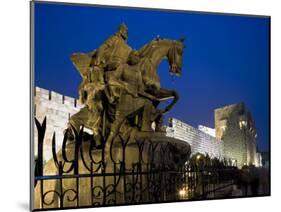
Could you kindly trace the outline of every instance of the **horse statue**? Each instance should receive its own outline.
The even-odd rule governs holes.
[[[141,201],[146,202],[151,201],[151,182],[159,184],[159,188],[168,186],[170,190],[171,182],[181,182],[183,174],[175,174],[175,170],[182,170],[191,153],[191,147],[187,142],[166,136],[161,130],[163,114],[171,110],[178,100],[177,91],[161,88],[158,72],[158,67],[162,60],[167,59],[169,64],[169,73],[180,76],[182,67],[183,39],[175,40],[156,38],[136,51],[125,45],[122,34],[118,34],[118,38],[112,37],[119,42],[112,42],[110,38],[108,45],[103,45],[104,51],[108,57],[112,56],[111,60],[106,60],[106,57],[100,57],[100,48],[89,53],[76,53],[71,56],[71,60],[81,75],[82,81],[79,87],[79,100],[85,106],[80,111],[70,117],[68,125],[64,135],[62,149],[57,153],[55,135],[52,142],[53,159],[47,162],[44,169],[48,176],[53,175],[76,175],[72,178],[62,181],[64,178],[38,182],[35,188],[35,207],[40,209],[41,205],[56,208],[62,205],[68,207],[73,207],[75,203],[80,206],[104,205],[113,203],[118,204],[125,204],[129,203],[126,196],[133,196],[132,200],[141,197]],[[43,142],[46,124],[36,123],[40,142],[38,149],[43,152]],[[173,173],[165,173],[166,183],[161,180],[152,181],[152,177],[156,179],[161,175],[157,173],[162,173],[163,167],[167,168]],[[163,109],[158,109],[159,103],[172,99],[171,103]],[[175,199],[177,195],[177,186],[175,185],[176,192],[169,194],[166,200]],[[112,55],[112,50],[105,49],[113,43],[113,49],[118,49],[118,54]],[[159,198],[157,186],[152,186],[154,188],[155,202]],[[140,189],[140,194],[134,192],[141,187],[150,189]],[[67,191],[73,193],[74,197],[69,198]],[[152,123],[156,123],[155,133],[152,128]],[[121,42],[125,51],[117,45]],[[85,133],[86,129],[90,129],[91,133]],[[147,173],[153,173],[153,175],[147,177]],[[120,51],[123,55],[120,61]],[[79,179],[75,176],[84,176]],[[132,171],[131,175],[126,174]]]
[[[176,40],[157,38],[140,48],[137,52],[139,57],[138,63],[131,65],[126,64],[127,69],[132,67],[139,72],[140,72],[142,80],[144,92],[138,93],[139,97],[138,98],[146,99],[145,102],[138,103],[139,106],[130,110],[127,114],[123,114],[122,120],[114,116],[116,113],[116,105],[112,105],[109,100],[110,96],[107,91],[107,89],[104,89],[104,96],[101,98],[104,106],[104,113],[106,113],[108,118],[103,120],[103,128],[107,128],[103,132],[107,131],[108,133],[113,130],[111,126],[115,126],[115,133],[110,137],[115,137],[120,129],[122,124],[125,126],[127,133],[133,126],[134,122],[124,123],[125,118],[140,116],[145,112],[139,108],[145,107],[144,104],[151,104],[154,110],[145,116],[151,116],[149,126],[153,122],[156,124],[155,131],[161,131],[163,115],[170,110],[175,105],[178,100],[178,96],[176,91],[163,88],[161,88],[159,74],[158,76],[157,69],[160,63],[163,59],[167,59],[170,67],[170,73],[178,76],[181,74],[182,62],[182,56],[184,47],[183,43],[184,39]],[[79,90],[80,101],[85,104],[87,97],[83,89],[87,83],[87,78],[90,66],[95,57],[96,52],[95,50],[88,54],[80,53],[72,55],[71,60],[80,73],[83,79]],[[163,109],[161,111],[157,108],[160,102],[166,101],[170,99],[174,99],[171,103]],[[134,85],[134,82],[125,82],[130,85]],[[123,102],[123,105],[130,104],[129,102]],[[105,81],[105,87],[108,87],[106,79]],[[102,120],[96,116],[91,116],[97,119]],[[115,74],[117,71],[110,71]],[[82,112],[86,110],[88,109],[81,109]],[[113,114],[113,118],[109,118],[112,114]],[[107,72],[103,73],[106,77]],[[89,115],[82,114],[84,117]],[[113,123],[115,122],[120,122],[117,124]],[[130,81],[130,78],[126,80]],[[83,125],[87,127],[87,124]]]
[[[175,40],[156,38],[149,43],[143,46],[138,52],[142,58],[138,65],[141,71],[143,80],[145,87],[145,91],[157,98],[157,100],[153,101],[154,106],[156,109],[160,102],[170,99],[174,100],[161,112],[160,117],[165,113],[172,109],[178,100],[178,95],[176,91],[167,89],[161,87],[160,82],[159,76],[157,72],[159,64],[163,59],[167,59],[169,63],[170,67],[170,73],[179,76],[181,75],[182,62],[182,58],[184,46],[183,43],[184,39]],[[156,130],[160,128],[161,130],[162,118],[158,118],[159,122],[156,121]]]

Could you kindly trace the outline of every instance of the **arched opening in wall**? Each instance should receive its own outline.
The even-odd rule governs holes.
[[[65,98],[64,94],[62,97],[62,104],[64,104]]]

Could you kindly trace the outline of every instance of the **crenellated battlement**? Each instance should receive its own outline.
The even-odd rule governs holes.
[[[66,96],[59,93],[42,88],[36,86],[34,95],[35,99],[47,100],[54,103],[59,104],[68,105],[66,106],[77,108],[81,108],[83,105],[76,99],[72,97]]]
[[[169,127],[166,128],[167,136],[172,137],[188,142],[191,146],[191,150],[192,154],[194,154],[199,153],[204,154],[208,153],[211,157],[223,158],[224,156],[224,146],[223,141],[199,129],[197,129],[186,123],[172,117],[169,121]],[[210,129],[212,128],[207,128]]]

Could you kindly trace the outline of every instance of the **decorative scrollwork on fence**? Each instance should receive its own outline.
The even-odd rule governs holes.
[[[223,184],[232,184],[236,168],[219,164],[223,166],[219,171],[216,166],[205,166],[203,169],[191,161],[186,159],[187,156],[179,153],[179,147],[175,144],[170,142],[160,143],[155,143],[148,138],[137,139],[132,141],[131,137],[126,139],[119,137],[119,141],[114,144],[111,144],[109,149],[104,148],[96,149],[92,142],[84,139],[84,131],[83,126],[78,133],[73,127],[74,139],[70,140],[65,132],[60,151],[56,149],[56,136],[54,132],[52,139],[52,149],[53,158],[43,165],[43,154],[44,140],[46,128],[46,117],[42,124],[35,118],[35,122],[38,133],[38,149],[35,170],[35,209],[39,210],[47,208],[88,207],[93,207],[107,205],[162,202],[194,199],[198,198],[207,197],[211,190]],[[50,170],[54,172],[51,175]]]

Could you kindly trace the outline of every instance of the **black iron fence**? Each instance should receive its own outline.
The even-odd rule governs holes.
[[[153,143],[148,139],[138,140],[133,142],[128,139],[126,140],[120,137],[120,142],[114,147],[97,149],[93,141],[84,139],[83,126],[78,133],[73,129],[74,135],[74,139],[69,139],[66,132],[64,137],[61,150],[57,151],[56,146],[56,137],[54,132],[52,143],[52,154],[53,158],[44,164],[44,150],[44,140],[46,128],[46,117],[42,124],[35,118],[36,127],[38,134],[38,145],[37,156],[35,164],[34,205],[35,210],[82,207],[91,207],[113,205],[152,203],[214,198],[227,195],[231,190],[237,171],[236,167],[221,163],[198,164],[181,155],[178,158],[175,153],[176,145],[171,143]]]

